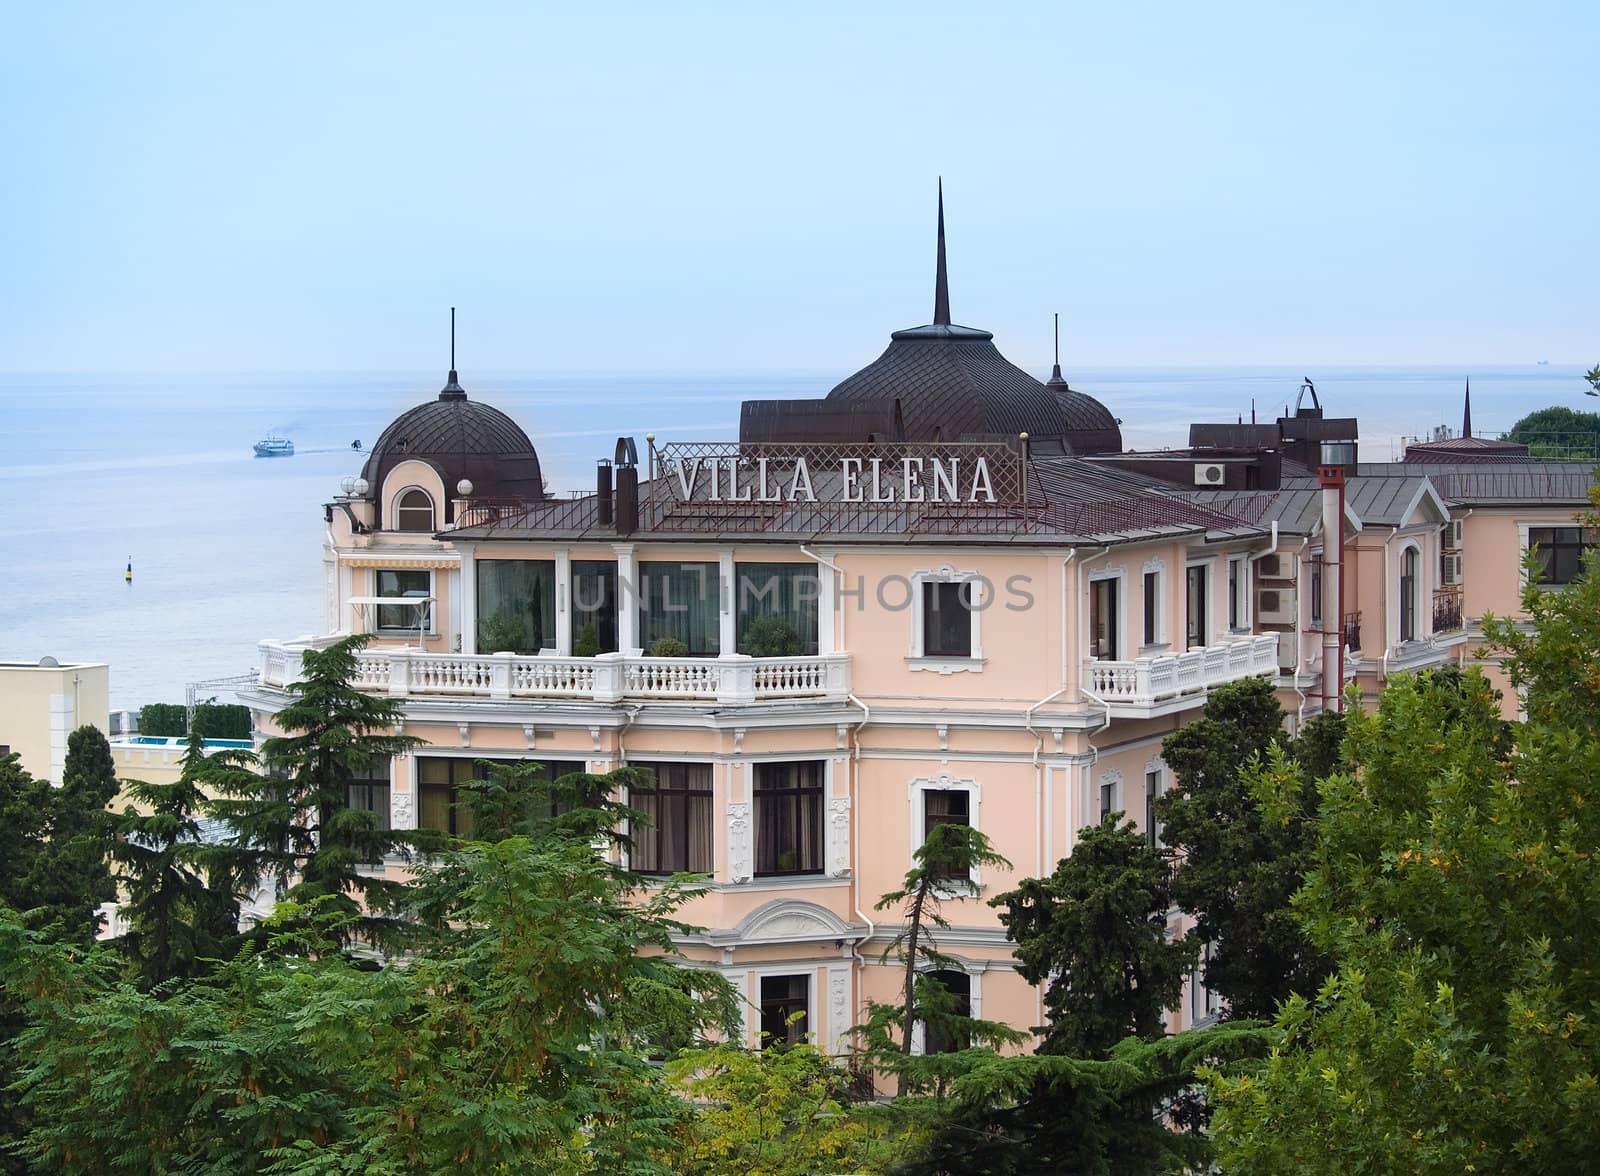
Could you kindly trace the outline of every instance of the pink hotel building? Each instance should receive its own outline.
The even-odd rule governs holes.
[[[979,1014],[1025,1028],[1042,1023],[1040,993],[1014,972],[1008,940],[986,900],[1072,852],[1076,831],[1116,809],[1159,838],[1149,805],[1169,784],[1161,740],[1196,714],[1212,686],[1253,675],[1274,680],[1294,726],[1355,684],[1369,701],[1391,673],[1475,660],[1475,628],[1484,612],[1516,613],[1522,551],[1537,543],[1552,580],[1571,579],[1586,535],[1572,522],[1590,480],[1587,467],[1531,463],[1516,447],[1470,437],[1410,450],[1404,463],[1359,463],[1354,420],[1325,417],[1315,397],[1272,425],[1194,425],[1187,450],[1126,454],[1113,414],[1055,373],[1043,383],[1006,361],[988,333],[950,322],[941,218],[935,321],[894,335],[884,354],[819,400],[745,403],[738,443],[618,445],[583,497],[547,498],[533,442],[506,414],[466,396],[453,370],[443,392],[398,417],[372,446],[364,469],[325,509],[326,636],[262,641],[259,683],[241,695],[268,732],[304,650],[359,631],[375,634],[360,660],[360,687],[401,701],[405,731],[428,743],[352,787],[350,801],[395,826],[469,831],[453,800],[479,760],[534,760],[556,773],[635,766],[653,779],[628,799],[654,817],[630,863],[644,873],[703,872],[709,879],[685,916],[706,929],[681,941],[685,963],[720,970],[747,996],[749,1042],[799,1008],[822,1047],[839,1048],[869,999],[895,1000],[900,976],[879,960],[895,920],[872,905],[901,879],[928,827],[953,820],[978,825],[1013,865],[951,881],[944,947],[960,964],[942,977]],[[1172,1024],[1203,1022],[1216,1008],[1197,975]]]

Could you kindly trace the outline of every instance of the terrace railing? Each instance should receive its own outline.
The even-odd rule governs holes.
[[[1437,588],[1433,594],[1433,633],[1439,635],[1456,632],[1464,628],[1463,599],[1463,592],[1460,585]]]
[[[1204,691],[1209,687],[1257,675],[1277,675],[1279,634],[1267,633],[1174,654],[1128,660],[1088,659],[1082,665],[1082,684],[1085,691],[1114,706],[1148,706]]]

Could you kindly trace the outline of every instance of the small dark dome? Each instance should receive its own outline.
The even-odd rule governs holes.
[[[538,456],[527,434],[506,414],[484,403],[471,401],[460,387],[454,370],[437,398],[411,408],[396,418],[383,432],[372,447],[362,473],[374,495],[381,493],[385,476],[400,462],[412,459],[428,462],[440,473],[448,497],[455,496],[457,483],[464,478],[472,482],[472,496],[536,499],[545,497]]]

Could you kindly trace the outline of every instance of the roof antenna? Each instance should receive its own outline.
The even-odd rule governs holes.
[[[450,365],[447,384],[440,392],[439,399],[444,400],[463,400],[467,398],[464,390],[460,387],[456,368],[455,345],[455,326],[456,308],[451,306]]]
[[[1255,398],[1252,398],[1252,425],[1256,425],[1257,421],[1256,406]]]
[[[1063,377],[1059,360],[1059,312],[1054,314],[1054,335],[1055,339],[1054,364],[1051,376],[1047,382],[1048,386],[1066,386],[1066,382]]]
[[[935,304],[933,321],[935,325],[950,325],[951,321],[950,315],[942,189],[942,175],[938,182],[937,259]]]

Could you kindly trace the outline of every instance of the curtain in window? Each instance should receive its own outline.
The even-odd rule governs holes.
[[[478,560],[477,565],[477,645],[480,653],[509,652],[531,654],[555,646],[554,562],[539,560]]]
[[[818,603],[821,588],[815,565],[791,563],[741,563],[735,566],[735,586],[739,651],[758,656],[813,655],[818,652]],[[774,646],[787,640],[790,632],[793,636],[793,648],[786,650]],[[752,633],[751,624],[762,621]],[[752,648],[751,637],[757,638]]]
[[[605,653],[618,651],[617,607],[620,601],[616,563],[608,561],[590,561],[574,560],[572,564],[573,647],[575,653],[591,653],[586,647],[586,630],[592,627],[595,647],[591,652]]]
[[[663,638],[671,638],[683,643],[690,655],[715,656],[720,652],[720,590],[718,565],[714,563],[650,561],[640,563],[640,638],[643,649],[648,653],[653,643]]]
[[[713,835],[711,766],[707,764],[658,764],[653,787],[634,788],[631,795],[631,805],[650,819],[650,826],[634,828],[633,867],[641,873],[668,874],[679,872],[710,873],[713,869]]]
[[[755,873],[760,876],[818,873],[823,870],[823,764],[815,761],[788,763],[762,763],[756,765],[754,800],[756,848]]]
[[[970,824],[970,795],[966,790],[936,789],[924,792],[924,838],[937,826],[945,824]],[[939,877],[949,880],[965,880],[967,876],[964,870],[949,868],[939,871]]]
[[[1187,568],[1186,578],[1187,598],[1186,620],[1187,630],[1187,648],[1205,647],[1208,639],[1207,600],[1207,569],[1203,565]]]

